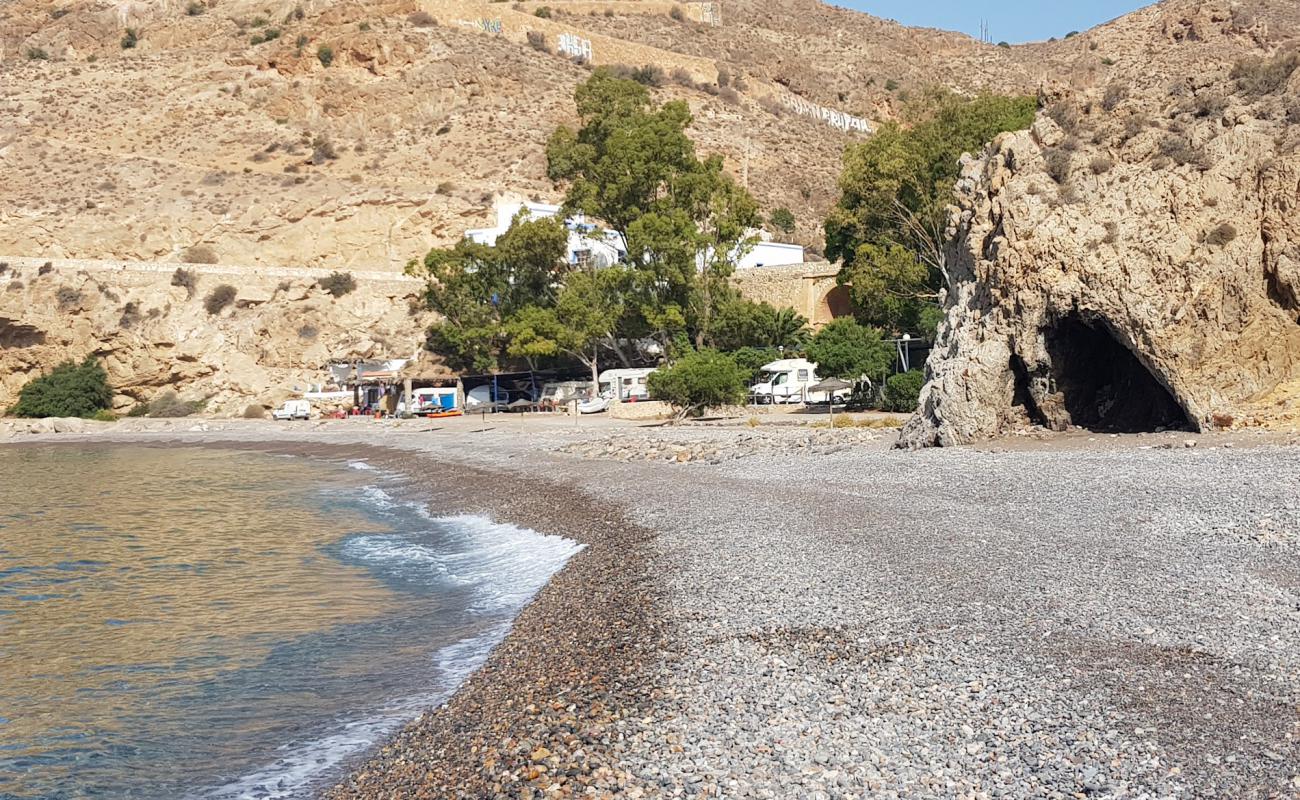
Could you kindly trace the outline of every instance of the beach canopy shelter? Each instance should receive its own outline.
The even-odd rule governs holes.
[[[828,412],[830,416],[830,421],[833,428],[833,421],[834,393],[840,391],[853,388],[853,383],[837,377],[829,377],[808,388],[808,393],[823,392],[827,393],[828,401]]]

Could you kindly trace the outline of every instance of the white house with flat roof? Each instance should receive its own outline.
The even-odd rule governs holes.
[[[567,259],[570,264],[607,266],[627,260],[627,247],[621,235],[587,221],[584,214],[579,213],[564,220],[569,233]],[[491,227],[466,230],[464,236],[474,242],[491,246],[506,232],[521,213],[532,219],[550,218],[561,214],[561,206],[513,198],[498,200],[495,207],[496,223]],[[764,231],[753,231],[760,238],[748,253],[736,260],[736,269],[742,269],[799,264],[804,262],[804,249],[801,245],[770,241],[770,234]],[[701,254],[698,260],[702,269],[705,256]]]
[[[585,216],[579,213],[564,220],[569,233],[567,259],[570,264],[580,265],[608,266],[626,259],[627,249],[620,234],[606,230],[586,221]],[[464,237],[476,243],[492,246],[510,227],[516,218],[522,213],[533,220],[554,217],[561,213],[561,206],[507,198],[496,203],[496,223],[493,227],[467,230]]]

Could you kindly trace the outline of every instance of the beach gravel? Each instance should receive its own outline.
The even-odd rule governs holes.
[[[847,448],[811,433],[691,428],[569,431],[480,427],[417,433],[377,428],[364,438],[323,427],[301,438],[340,445],[382,444],[415,475],[430,462],[464,464],[462,486],[439,489],[465,506],[589,543],[519,617],[516,630],[449,704],[417,720],[331,792],[330,797],[1119,798],[1300,798],[1300,446],[1181,434],[913,452],[890,450],[891,437],[871,431]],[[711,455],[678,460],[677,448]]]

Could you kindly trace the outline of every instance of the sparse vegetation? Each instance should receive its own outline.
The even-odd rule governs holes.
[[[541,6],[534,11],[534,15],[539,18],[550,19],[553,17],[553,11],[547,6]]]
[[[26,50],[26,59],[34,61],[44,61],[49,60],[49,55],[47,51],[39,47],[31,47]]]
[[[279,39],[281,32],[278,28],[269,27],[250,38],[250,44],[255,45]]]
[[[147,405],[147,416],[155,418],[181,418],[190,416],[201,411],[207,403],[203,400],[184,400],[173,390],[167,389],[155,396]]]
[[[678,22],[685,22],[685,16],[683,11],[680,6],[674,6],[669,13],[670,18]]]
[[[528,44],[535,50],[542,52],[551,52],[550,48],[547,42],[545,34],[539,31],[528,31],[526,35]]]
[[[337,152],[332,142],[328,136],[324,134],[318,134],[313,137],[311,144],[312,148],[312,164],[319,165],[331,160],[336,160],[338,157]]]
[[[1104,57],[1099,61],[1105,66],[1112,66],[1116,63],[1114,59],[1109,57]]]
[[[1212,246],[1219,247],[1223,247],[1235,239],[1237,235],[1237,229],[1230,223],[1224,222],[1207,232],[1204,236],[1204,242]]]
[[[198,16],[202,15],[206,12],[207,8],[205,4],[197,0],[193,0],[186,5],[186,14],[189,16]]]
[[[186,249],[182,254],[182,258],[186,263],[205,264],[217,264],[219,260],[217,255],[213,248],[205,244],[197,244]],[[173,285],[181,285],[175,283],[175,275],[173,281]]]
[[[81,292],[73,287],[61,286],[56,291],[55,295],[57,306],[61,311],[67,311],[77,306],[82,302],[83,296]]]
[[[334,57],[334,51],[330,46],[321,44],[317,50],[317,58],[323,66],[328,68],[333,63]]]
[[[33,379],[21,388],[17,404],[8,412],[15,416],[32,418],[47,417],[90,417],[111,405],[112,395],[105,370],[91,355],[79,364],[69,360],[58,365],[49,373]]]
[[[1114,163],[1110,156],[1104,154],[1100,154],[1095,156],[1090,160],[1089,165],[1091,170],[1094,174],[1099,175],[1109,172],[1113,168]]]
[[[433,27],[437,25],[437,19],[425,11],[416,11],[407,17],[407,22],[416,27]]]
[[[1250,96],[1259,96],[1276,93],[1285,86],[1292,74],[1300,65],[1300,50],[1292,49],[1280,52],[1269,58],[1251,56],[1243,59],[1235,64],[1230,75],[1241,92]]]
[[[192,298],[196,291],[198,283],[198,276],[196,272],[178,267],[173,274],[170,283],[173,286],[182,287],[186,289],[188,298]]]
[[[123,329],[129,329],[135,326],[142,318],[140,311],[139,305],[136,301],[132,301],[125,304],[119,322],[119,327]]]
[[[1126,84],[1115,82],[1107,86],[1103,96],[1102,105],[1103,109],[1109,112],[1114,111],[1129,95],[1129,88]]]
[[[204,301],[204,309],[211,315],[216,315],[234,302],[237,296],[237,290],[233,285],[223,284],[214,288],[207,296]]]
[[[1045,156],[1045,167],[1048,174],[1058,185],[1063,185],[1068,181],[1071,170],[1071,156],[1065,149],[1054,149],[1048,151]]]
[[[309,325],[303,325],[298,329],[297,334],[301,339],[308,341],[316,339],[319,334],[319,330],[315,326]]]
[[[127,28],[120,42],[121,49],[132,49],[137,46],[139,38],[137,29],[133,28]]]
[[[246,406],[241,416],[245,419],[264,419],[266,416],[266,410],[263,405],[254,403]]]
[[[1011,49],[1010,43],[1006,41],[1001,41],[997,43],[997,47],[1005,49]]]
[[[890,92],[894,92],[899,88],[899,84],[896,80],[892,79],[887,79],[884,85],[885,90]]]
[[[357,287],[356,281],[350,272],[336,272],[318,280],[319,287],[337,299],[354,291]]]
[[[1204,170],[1210,165],[1204,152],[1192,145],[1188,139],[1177,135],[1169,135],[1161,140],[1159,147],[1159,153],[1175,163],[1181,165],[1189,165]]]

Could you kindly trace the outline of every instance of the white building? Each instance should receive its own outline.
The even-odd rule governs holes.
[[[566,219],[569,236],[566,258],[570,264],[593,264],[598,267],[611,265],[626,260],[627,248],[622,236],[616,232],[603,229],[587,220],[580,213]],[[508,229],[521,212],[534,219],[551,218],[561,213],[561,206],[516,199],[503,199],[496,203],[496,223],[493,227],[467,230],[464,237],[476,243],[492,246]],[[756,231],[760,239],[747,254],[735,261],[738,269],[780,266],[804,263],[804,249],[801,245],[769,241],[770,235],[763,231]],[[705,255],[701,254],[698,261],[702,269]]]
[[[598,267],[611,265],[626,259],[627,249],[621,236],[616,232],[604,230],[586,220],[584,215],[578,214],[565,220],[569,235],[567,259],[570,264],[592,264]],[[528,218],[541,219],[557,216],[561,210],[561,206],[514,199],[498,201],[496,205],[496,223],[493,227],[467,230],[464,237],[476,243],[492,246],[509,228],[518,215],[523,211]]]

